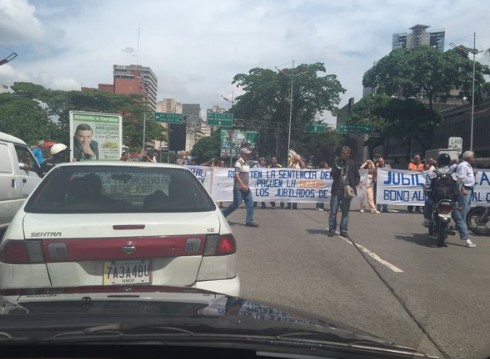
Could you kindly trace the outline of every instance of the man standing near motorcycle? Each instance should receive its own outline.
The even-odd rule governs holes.
[[[474,152],[470,151],[465,151],[462,156],[463,161],[457,166],[456,171],[457,176],[460,183],[460,190],[458,194],[458,205],[461,210],[453,212],[453,219],[458,227],[458,222],[463,224],[466,231],[467,241],[467,246],[472,248],[477,246],[469,240],[466,225],[466,216],[471,205],[471,201],[475,184],[476,183],[474,170],[472,166],[474,162]]]
[[[462,218],[460,210],[461,204],[459,204],[460,198],[460,192],[458,188],[458,178],[456,174],[452,172],[450,167],[451,160],[448,154],[441,154],[438,159],[439,168],[428,172],[426,178],[426,183],[424,187],[427,194],[424,209],[424,226],[431,228],[433,211],[433,207],[439,200],[446,199],[453,201],[453,203],[458,202],[457,207],[452,212],[452,217],[455,223],[461,239],[465,241],[467,247],[472,248],[477,246],[469,239],[468,231],[466,224]],[[436,183],[437,179],[445,175],[450,175],[453,180],[452,189],[441,191],[448,193],[447,198],[441,198],[440,192],[441,192]]]

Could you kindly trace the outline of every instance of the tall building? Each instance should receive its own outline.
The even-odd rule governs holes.
[[[142,94],[144,99],[148,106],[153,111],[155,111],[157,106],[157,94],[158,80],[156,76],[153,72],[150,67],[146,67],[139,65],[113,65],[114,93],[119,94]]]
[[[162,100],[157,103],[157,112],[172,113],[182,113],[182,105],[179,101],[177,103],[175,99],[168,98]]]
[[[200,116],[200,104],[182,104],[182,113],[186,119],[186,130],[185,151],[191,151],[193,147],[200,137],[200,132],[201,124],[202,120]]]
[[[411,49],[416,47],[425,45],[434,47],[439,51],[443,52],[444,50],[445,31],[441,30],[433,32],[429,32],[425,31],[431,26],[423,25],[416,25],[411,27],[412,33],[398,33],[393,35],[392,49],[405,48]]]

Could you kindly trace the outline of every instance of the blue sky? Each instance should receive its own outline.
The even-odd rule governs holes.
[[[441,0],[429,1],[414,0],[407,2],[392,0],[365,1],[357,0],[334,1],[328,0],[277,0],[273,1],[221,0],[132,0],[0,0],[0,57],[6,57],[12,50],[20,55],[9,64],[0,67],[0,84],[9,85],[16,81],[31,81],[49,88],[66,90],[112,82],[112,65],[138,63],[152,68],[159,80],[158,99],[173,98],[185,103],[200,103],[203,110],[213,105],[230,106],[221,97],[239,96],[239,90],[231,84],[234,75],[256,67],[270,68],[290,66],[293,59],[297,63],[325,62],[327,73],[336,74],[347,92],[342,96],[341,106],[352,96],[357,102],[362,95],[362,75],[373,63],[391,51],[392,33],[406,32],[415,24],[431,25],[430,30],[446,29],[446,49],[453,43],[472,47],[473,32],[477,32],[477,48],[484,50],[490,48],[490,28],[488,24],[489,0]],[[489,58],[480,54],[479,59],[482,63],[490,64]],[[138,28],[140,33],[138,53]]]

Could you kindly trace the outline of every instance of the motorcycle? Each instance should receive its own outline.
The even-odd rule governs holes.
[[[466,219],[466,223],[468,228],[475,234],[480,235],[490,236],[490,206],[485,207],[477,206],[478,207],[473,207],[468,211]]]
[[[444,246],[449,232],[448,227],[451,218],[453,207],[453,200],[444,199],[437,202],[433,207],[433,220],[429,229],[429,234],[435,238],[439,247]]]

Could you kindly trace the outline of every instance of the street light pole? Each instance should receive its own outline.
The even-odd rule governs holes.
[[[470,136],[470,150],[473,151],[473,147],[474,125],[474,115],[475,93],[475,65],[476,59],[475,61],[476,49],[476,33],[474,33],[474,43],[472,51],[473,57],[473,65],[472,86],[472,98],[471,115]]]
[[[282,74],[287,76],[291,78],[290,99],[290,103],[288,133],[288,146],[286,156],[286,160],[289,156],[289,150],[291,146],[291,138],[292,124],[293,102],[294,81],[294,77],[303,75],[307,73],[307,71],[295,74],[294,59],[292,62],[291,74],[288,74],[281,70],[276,67],[277,70]]]
[[[290,112],[289,117],[288,138],[288,143],[286,155],[286,160],[287,160],[289,156],[289,152],[291,144],[291,132],[292,120],[293,102],[293,98],[294,78],[294,60],[292,62],[291,77],[291,81],[290,102]]]

